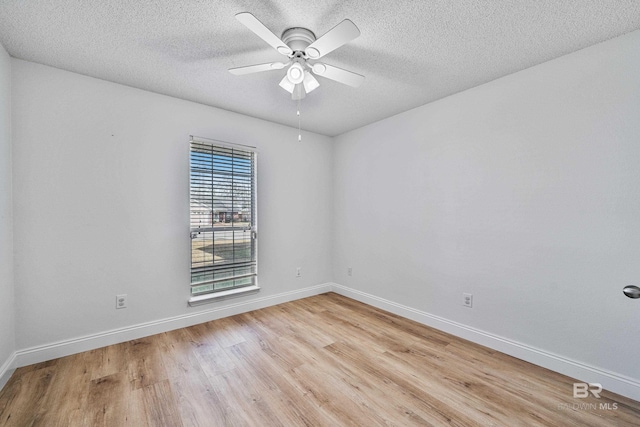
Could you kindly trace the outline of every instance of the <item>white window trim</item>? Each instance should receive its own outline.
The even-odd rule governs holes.
[[[191,297],[188,302],[189,306],[194,306],[202,304],[209,302],[213,302],[213,300],[223,299],[228,297],[239,296],[243,294],[250,293],[254,293],[259,292],[260,288],[257,284],[255,285],[232,289],[226,291],[222,291],[196,296]]]
[[[192,296],[188,299],[188,306],[192,307],[219,300],[241,296],[248,294],[254,294],[260,291],[258,275],[256,273],[254,285],[237,288],[200,295]],[[232,148],[237,148],[248,149],[258,155],[258,150],[255,146],[233,143],[209,138],[190,135],[189,141],[194,141],[212,142],[225,147]],[[257,160],[254,166],[254,171],[256,178],[253,189],[254,195],[254,213],[256,216],[254,233],[258,233],[257,217],[258,207],[257,180],[258,171]],[[258,247],[256,244],[256,259],[258,259]],[[188,225],[189,235],[191,234],[190,224]]]

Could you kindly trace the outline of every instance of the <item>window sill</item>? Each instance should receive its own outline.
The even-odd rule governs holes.
[[[240,296],[249,293],[257,293],[261,288],[257,285],[253,285],[240,288],[223,291],[197,296],[191,297],[188,301],[189,306],[194,306],[211,302],[229,297]]]

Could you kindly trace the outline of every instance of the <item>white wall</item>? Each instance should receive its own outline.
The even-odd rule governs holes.
[[[331,235],[332,193],[332,139],[307,133],[302,143],[297,143],[297,130],[256,119],[15,59],[13,63],[14,191],[14,210],[17,347],[23,350],[163,319],[286,293],[331,281]],[[258,294],[188,309],[190,248],[188,221],[188,140],[190,134],[258,147],[259,281],[262,288]],[[128,293],[128,309],[115,311],[115,294]],[[295,278],[295,267],[302,266],[302,278]]]
[[[15,351],[14,328],[14,287],[13,264],[13,227],[12,204],[11,122],[11,60],[4,48],[0,44],[0,388],[6,380],[5,376],[9,371],[11,358]]]
[[[464,325],[640,382],[640,300],[627,299],[621,292],[625,284],[640,284],[640,49],[640,32],[635,32],[336,137],[334,155],[334,281],[349,288]],[[474,308],[462,307],[462,292],[474,294]],[[348,265],[354,269],[351,277],[346,274]]]

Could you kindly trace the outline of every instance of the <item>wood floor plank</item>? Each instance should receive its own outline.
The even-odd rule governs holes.
[[[322,418],[311,404],[297,391],[288,369],[279,364],[279,361],[268,353],[256,342],[249,341],[236,345],[226,350],[236,359],[237,365],[242,366],[243,370],[262,393],[269,396],[268,403],[273,406],[276,413],[281,414],[280,418],[284,418],[284,425],[316,426],[322,424]]]
[[[86,359],[90,364],[91,380],[97,379],[121,372],[126,371],[128,366],[127,357],[127,349],[130,345],[130,342],[126,342],[92,350],[88,352]]]
[[[640,426],[640,402],[605,391],[600,398],[574,399],[572,387],[576,380],[336,294],[328,293],[17,369],[0,394],[0,426],[243,426],[480,426]]]
[[[215,322],[208,322],[208,323],[194,326],[186,329],[186,332],[190,337],[193,343],[193,351],[196,358],[197,358],[204,373],[212,377],[235,368],[235,366],[233,362],[224,351],[218,340],[214,338],[216,326]]]
[[[289,345],[285,342],[281,341],[281,335],[276,335],[261,321],[255,312],[251,312],[232,317],[242,328],[242,332],[248,342],[253,342],[258,344],[262,350],[279,363],[283,369],[290,369],[305,363],[306,360],[304,354]]]
[[[55,374],[55,366],[45,366],[47,367],[36,369],[32,369],[28,367],[23,372],[21,368],[16,371],[0,393],[0,426],[27,426],[46,425],[38,418],[39,414],[38,410]]]
[[[237,422],[241,425],[261,427],[259,426],[279,426],[283,425],[278,416],[267,404],[261,391],[246,373],[239,366],[238,368],[221,373],[210,379],[220,393],[224,395],[229,405],[240,419]]]
[[[89,388],[87,403],[84,412],[85,425],[90,426],[124,426],[127,422],[128,397],[130,394],[130,388],[128,372],[123,370],[119,372],[99,378],[91,380]]]
[[[47,424],[53,426],[60,426],[77,425],[81,423],[84,417],[84,408],[86,408],[90,379],[90,371],[86,352],[60,358],[56,365],[55,374],[48,386],[47,391],[38,410],[38,418],[48,420]]]
[[[449,404],[445,396],[432,392],[432,383],[427,379],[421,382],[417,375],[402,375],[399,370],[399,366],[380,365],[385,360],[378,354],[364,355],[362,351],[344,343],[337,343],[326,347],[343,360],[347,360],[352,364],[356,364],[371,375],[383,378],[389,384],[393,384],[397,390],[404,390],[412,399],[414,408],[430,414],[430,422],[458,426],[466,426],[475,424],[473,420],[466,417],[456,409],[458,405]]]
[[[144,403],[138,412],[144,412],[146,420],[145,425],[154,426],[164,426],[179,427],[183,425],[171,386],[168,379],[160,382],[156,382],[147,386],[132,391],[132,393],[142,395],[141,403]]]
[[[315,362],[300,366],[292,370],[291,375],[302,392],[304,397],[311,400],[324,416],[326,420],[326,425],[360,426],[364,425],[371,426],[384,425],[384,415],[369,412],[354,398],[357,393],[344,379],[340,372],[326,369],[322,370],[317,368],[324,366]]]
[[[215,391],[204,372],[199,360],[193,350],[197,343],[193,341],[185,329],[181,329],[157,335],[160,352],[176,399],[176,404],[182,420],[185,425],[190,426],[227,425],[227,421],[231,418],[228,413],[229,409]]]
[[[294,336],[302,337],[307,341],[316,347],[321,348],[331,344],[336,341],[335,335],[333,330],[319,327],[311,328],[305,326],[310,322],[314,323],[322,321],[322,317],[312,313],[306,312],[295,305],[283,305],[276,307],[279,308],[278,318],[282,319],[290,323]]]
[[[153,337],[147,337],[128,342],[129,345],[125,347],[125,356],[128,361],[128,368],[130,383],[132,388],[137,389],[149,386],[167,379],[167,375],[163,363],[157,344],[157,340]]]

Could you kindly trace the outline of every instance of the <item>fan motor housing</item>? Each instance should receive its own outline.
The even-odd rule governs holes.
[[[311,31],[305,28],[297,27],[286,29],[282,34],[281,40],[289,46],[294,52],[299,51],[303,51],[312,43],[316,40],[315,34]]]

